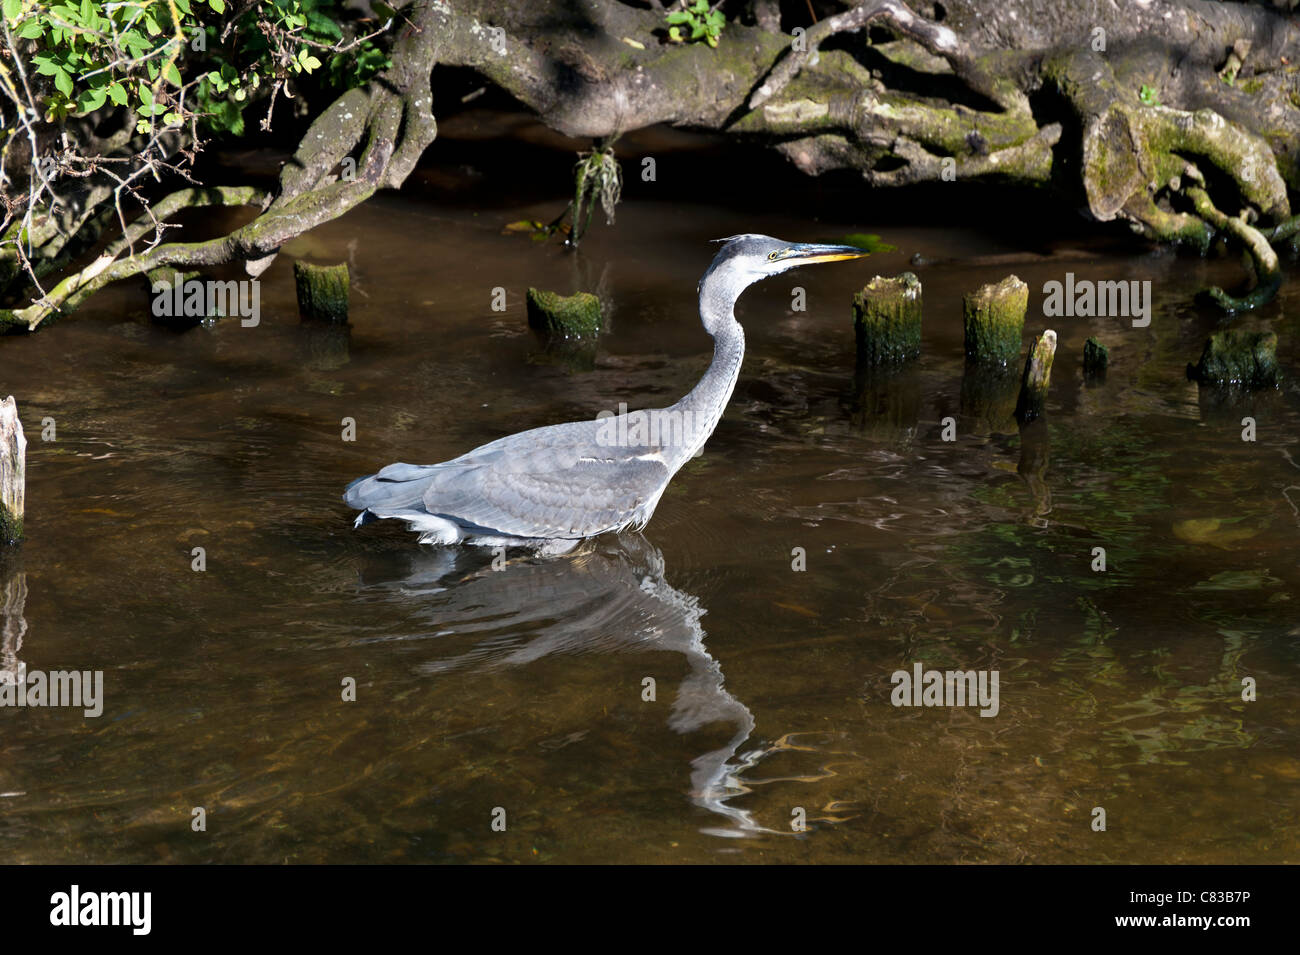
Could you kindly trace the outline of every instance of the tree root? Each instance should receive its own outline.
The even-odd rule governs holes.
[[[1183,185],[1183,191],[1193,203],[1199,216],[1219,229],[1228,232],[1242,242],[1254,263],[1256,286],[1244,296],[1233,296],[1216,286],[1206,289],[1205,294],[1227,311],[1234,312],[1254,309],[1272,300],[1280,287],[1282,279],[1277,255],[1263,234],[1245,221],[1244,216],[1229,217],[1215,207],[1204,187],[1203,177],[1193,165],[1187,164],[1185,177],[1196,185]]]

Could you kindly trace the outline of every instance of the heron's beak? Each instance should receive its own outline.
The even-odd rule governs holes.
[[[778,259],[782,259],[792,261],[799,265],[829,262],[858,258],[868,255],[867,251],[854,246],[827,244],[798,244],[790,247],[779,254]]]

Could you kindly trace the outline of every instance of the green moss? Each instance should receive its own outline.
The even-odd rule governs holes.
[[[23,538],[23,518],[12,514],[4,507],[0,505],[0,544],[16,543]]]
[[[1090,337],[1085,342],[1083,359],[1084,373],[1086,377],[1100,377],[1105,375],[1108,365],[1108,348],[1094,337]]]
[[[581,292],[567,298],[554,292],[529,288],[527,295],[527,311],[529,325],[539,331],[566,338],[594,337],[599,333],[602,323],[601,306],[598,298],[593,293]]]
[[[1010,366],[1018,360],[1025,316],[1028,304],[1028,286],[1016,276],[1012,275],[998,283],[983,286],[975,292],[967,294],[963,299],[965,352],[969,362]]]
[[[348,318],[349,296],[349,275],[347,265],[327,266],[317,266],[302,262],[294,262],[294,271],[299,309],[303,319],[324,321],[337,324],[346,323]]]
[[[863,365],[898,363],[918,357],[921,351],[922,287],[917,277],[910,271],[893,278],[877,276],[852,298],[858,362]]]
[[[1234,385],[1249,388],[1275,388],[1281,380],[1281,374],[1276,355],[1277,337],[1275,333],[1229,330],[1214,334],[1206,343],[1199,361],[1195,366],[1189,364],[1187,370],[1188,377],[1203,384],[1218,385]]]

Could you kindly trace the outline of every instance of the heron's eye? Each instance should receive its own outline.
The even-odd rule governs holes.
[[[770,260],[776,260],[780,251],[773,251],[769,253],[767,258]]]

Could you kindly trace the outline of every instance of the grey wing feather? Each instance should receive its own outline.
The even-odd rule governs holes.
[[[645,507],[655,502],[672,474],[654,447],[610,447],[596,441],[600,422],[584,421],[544,427],[499,439],[443,464],[425,466],[394,464],[350,486],[344,498],[354,507],[404,508],[421,505],[429,513],[497,534],[529,538],[581,538],[643,522]]]
[[[587,421],[546,427],[501,439],[447,464],[452,466],[436,475],[424,493],[424,506],[429,512],[513,536],[540,538],[581,538],[639,522],[644,507],[654,502],[672,474],[664,462],[650,455],[653,449],[602,446],[596,439],[599,422]]]

